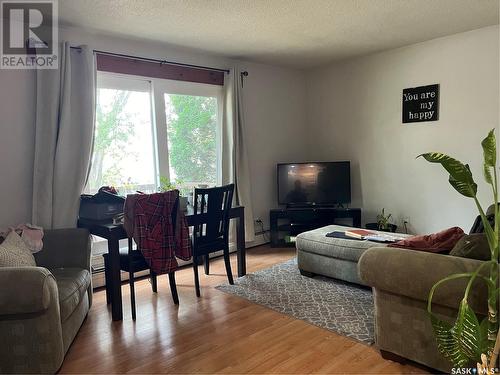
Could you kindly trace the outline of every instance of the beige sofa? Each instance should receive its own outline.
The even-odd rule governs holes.
[[[450,372],[451,364],[439,354],[429,317],[426,309],[429,291],[436,282],[451,274],[474,271],[482,263],[476,260],[403,249],[383,247],[372,247],[364,252],[359,259],[359,276],[362,281],[373,288],[375,308],[375,336],[376,344],[385,358],[396,359],[403,357],[444,372]],[[442,318],[449,321],[454,321],[457,315],[457,308],[464,292],[466,279],[450,281],[438,290],[434,297],[433,311]],[[471,295],[470,302],[475,311],[486,314],[487,287],[479,283]]]
[[[66,353],[86,317],[92,302],[92,292],[90,266],[90,241],[88,231],[83,229],[63,229],[45,231],[44,248],[34,256],[39,267],[8,267],[0,268],[0,345],[2,349],[0,355],[0,373],[55,373],[60,367]]]

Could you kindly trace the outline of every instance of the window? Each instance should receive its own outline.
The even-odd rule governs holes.
[[[91,170],[86,189],[86,193],[94,193],[102,186],[108,185],[116,187],[123,196],[137,191],[148,192],[157,191],[163,180],[172,182],[183,191],[191,190],[195,186],[204,185],[213,186],[221,182],[220,153],[220,112],[222,87],[214,85],[137,77],[126,75],[99,72],[97,84],[96,113],[96,126]]]
[[[216,97],[192,96],[188,95],[164,94],[169,157],[169,174],[171,180],[178,181],[190,186],[205,185],[215,185],[217,181],[217,103]]]
[[[125,78],[118,78],[107,75],[99,75],[96,102],[96,124],[91,171],[88,179],[87,190],[92,193],[96,191],[103,185],[116,186],[122,194],[132,193],[138,190],[143,191],[154,191],[156,187],[155,147],[153,141],[153,127],[151,111],[151,85],[148,81]]]
[[[203,185],[213,186],[221,183],[221,163],[220,155],[222,87],[218,85],[186,82],[103,72],[97,72],[96,125],[91,169],[85,192],[92,195],[102,186],[115,186],[121,195],[133,194],[137,191],[148,193],[158,191],[162,180],[169,181],[181,190],[181,195],[191,191],[193,187]],[[94,237],[93,250],[93,269],[102,269],[102,254],[108,250],[105,241]],[[127,243],[124,239],[119,245],[125,247]]]

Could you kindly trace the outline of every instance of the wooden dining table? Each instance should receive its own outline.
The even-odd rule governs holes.
[[[98,224],[88,220],[78,219],[78,227],[88,229],[91,234],[106,239],[108,243],[109,263],[109,271],[111,285],[106,285],[111,297],[112,321],[118,321],[123,319],[122,295],[121,290],[121,278],[119,246],[119,240],[128,238],[127,234],[122,224]],[[244,206],[235,206],[230,209],[229,216],[231,220],[236,220],[236,236],[238,277],[243,277],[246,273],[245,227],[244,216]],[[188,209],[185,215],[188,226],[193,226],[205,223],[205,214],[194,215],[193,212]]]

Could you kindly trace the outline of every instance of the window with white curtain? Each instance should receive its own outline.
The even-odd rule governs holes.
[[[148,193],[158,191],[162,184],[171,183],[184,192],[201,185],[213,186],[221,183],[221,158],[220,158],[222,87],[213,85],[99,72],[97,79],[96,114],[96,124],[92,162],[86,190],[87,193],[94,193],[102,186],[115,186],[122,196],[139,191]]]
[[[133,194],[138,191],[149,193],[158,191],[164,184],[171,183],[184,194],[201,185],[213,186],[221,183],[221,136],[222,86],[109,73],[97,72],[96,119],[92,163],[85,193],[94,194],[102,186],[114,186],[121,195]],[[94,272],[103,269],[103,259],[101,254],[107,252],[107,242],[99,237],[94,237],[92,252],[92,267]],[[121,240],[119,246],[126,247],[126,240]],[[95,280],[97,286],[103,285],[103,280]]]

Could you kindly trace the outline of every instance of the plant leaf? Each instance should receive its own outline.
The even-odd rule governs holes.
[[[496,138],[494,133],[494,129],[491,129],[487,136],[481,143],[483,150],[484,160],[484,164],[485,166],[494,167],[496,164]]]
[[[472,198],[477,194],[477,184],[473,182],[471,184],[461,181],[455,180],[450,174],[449,178],[449,182],[457,192],[467,197]]]
[[[480,349],[481,353],[487,354],[489,357],[489,355],[493,349],[494,344],[492,341],[488,340],[488,319],[487,317],[482,320],[482,321],[479,327],[480,337]]]
[[[459,309],[457,319],[453,325],[436,317],[435,315],[431,313],[431,321],[437,342],[438,349],[442,355],[450,360],[454,366],[462,367],[468,364],[472,361],[476,362],[480,360],[480,355],[488,349],[490,344],[487,339],[487,323],[482,322],[481,327],[474,312],[470,307],[465,299],[461,303]]]
[[[481,348],[481,335],[479,322],[474,312],[470,307],[466,299],[463,299],[460,305],[457,320],[452,330],[453,335],[459,344],[463,352],[470,358],[477,362],[480,362]]]
[[[494,168],[496,164],[496,139],[493,128],[488,134],[488,135],[481,143],[483,150],[484,161],[483,164],[483,171],[484,177],[487,183],[493,184],[493,179],[491,171],[491,168]]]
[[[493,182],[493,178],[491,172],[491,168],[490,166],[486,164],[486,161],[483,165],[483,174],[486,182],[490,184],[494,183]]]
[[[452,332],[453,326],[449,323],[441,320],[431,313],[431,322],[435,335],[439,352],[446,358],[450,360],[455,367],[463,367],[469,363],[470,361],[467,355],[463,351],[457,340],[455,338]]]
[[[432,163],[438,163],[442,165],[455,180],[462,181],[466,181],[472,178],[470,171],[464,164],[457,160],[445,154],[437,152],[430,152],[419,155],[418,157],[422,156],[428,161]]]
[[[442,165],[445,170],[449,172],[449,182],[459,193],[467,197],[474,197],[477,192],[477,186],[474,181],[469,166],[445,154],[436,152],[420,154],[418,157],[422,156],[428,161],[432,163],[438,163]]]

